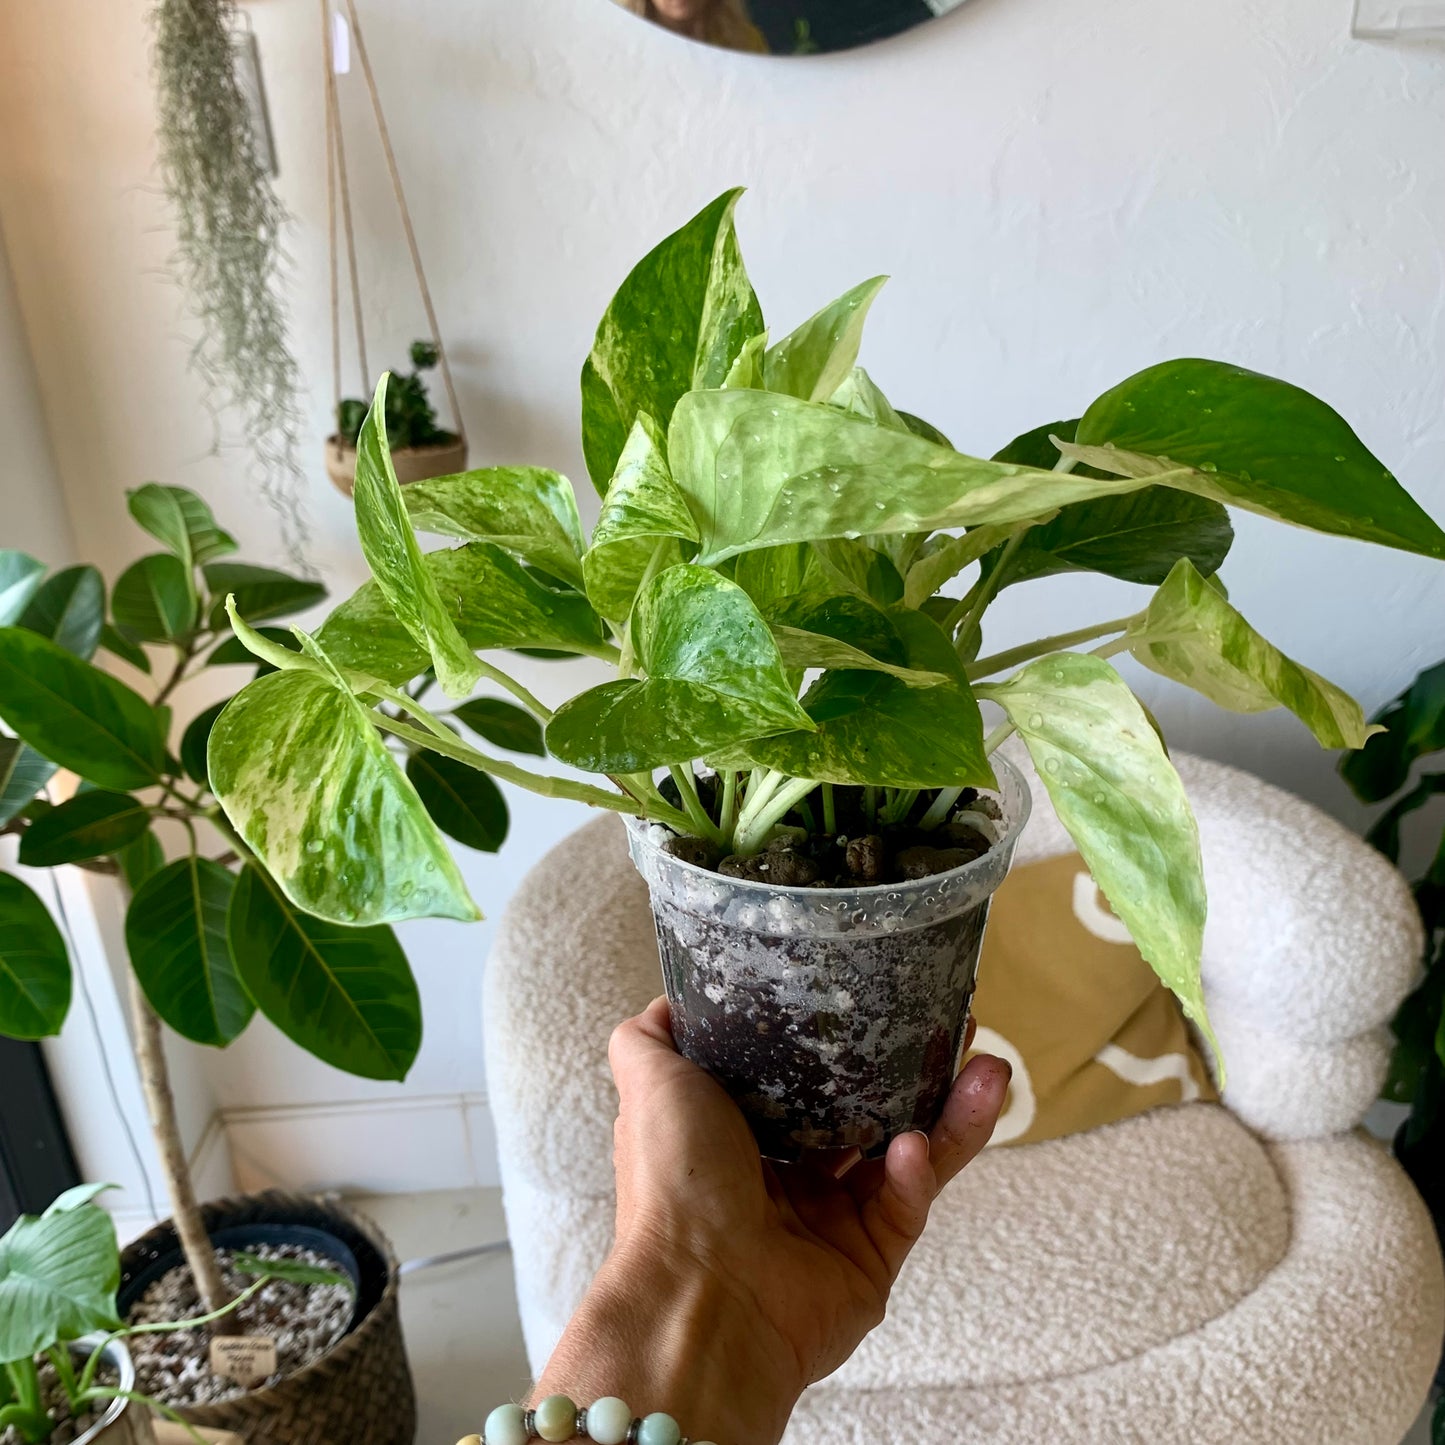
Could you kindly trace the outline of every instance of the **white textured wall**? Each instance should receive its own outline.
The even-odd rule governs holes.
[[[1217,356],[1288,376],[1336,403],[1437,517],[1445,518],[1445,341],[1442,337],[1445,203],[1445,48],[1351,42],[1347,4],[1306,0],[980,0],[896,42],[833,58],[770,61],[705,51],[639,23],[604,0],[410,0],[404,5],[361,2],[479,460],[552,463],[585,480],[577,440],[577,369],[611,289],[645,248],[727,185],[750,185],[739,221],[752,273],[774,326],[785,327],[846,286],[882,269],[895,277],[875,309],[864,360],[893,399],[939,423],[964,449],[991,450],[1021,429],[1071,413],[1129,371],[1173,354]],[[152,476],[200,488],[258,559],[275,550],[274,530],[235,453],[207,456],[212,434],[184,360],[192,330],[159,270],[169,246],[154,171],[141,0],[7,0],[0,12],[0,207],[78,545],[113,571],[134,551],[120,489]],[[1245,520],[1226,574],[1239,606],[1284,647],[1376,704],[1445,648],[1445,567]],[[324,182],[316,7],[301,0],[254,2],[293,229],[295,341],[309,381],[318,440],[329,406],[324,251]],[[428,1041],[409,1088],[429,1094],[481,1087],[474,999],[489,928],[432,923],[405,932],[425,993]],[[1288,718],[1229,718],[1152,679],[1143,687],[1179,746],[1234,759],[1347,814],[1330,762]],[[398,359],[422,323],[356,76],[343,80],[375,356]],[[212,1068],[224,1100],[263,1104],[385,1093],[312,1064],[259,1027]],[[1074,577],[1009,593],[988,640],[990,648],[1127,609],[1133,588]],[[578,815],[547,803],[522,820],[505,859],[464,858],[479,900],[495,916],[522,867]],[[318,561],[341,592],[361,576],[346,505],[328,491],[317,465],[310,495]],[[528,677],[545,692],[576,685],[578,674],[539,665]],[[7,465],[3,497],[32,483]]]

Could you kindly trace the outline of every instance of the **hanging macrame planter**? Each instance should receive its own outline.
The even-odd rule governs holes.
[[[388,391],[387,427],[393,464],[401,484],[464,470],[467,457],[467,445],[459,405],[376,82],[365,44],[355,0],[344,0],[351,42],[363,74],[431,337],[411,344],[411,374],[397,372]],[[328,476],[340,492],[350,497],[354,484],[357,434],[375,381],[368,362],[344,142],[338,100],[331,0],[320,0],[325,78],[330,289],[336,432],[326,439],[325,459]],[[343,398],[339,251],[344,236],[356,348],[365,400]],[[421,372],[438,367],[454,423],[454,431],[440,428],[427,396]]]

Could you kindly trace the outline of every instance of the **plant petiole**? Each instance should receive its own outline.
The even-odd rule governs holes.
[[[834,788],[834,784],[824,782],[821,787],[823,819],[825,833],[830,836],[836,837],[838,832]]]
[[[509,692],[544,725],[552,718],[552,710],[543,705],[525,686],[479,657],[475,659],[483,675]],[[421,694],[420,688],[416,695],[409,697],[402,692],[403,705],[411,712]]]
[[[734,838],[735,851],[744,856],[760,851],[773,827],[795,806],[819,786],[814,779],[786,779],[784,775],[773,773],[770,777],[784,780],[770,790],[767,798],[757,806],[755,811],[745,808]]]
[[[737,824],[739,772],[735,770],[723,770],[721,774],[722,784],[722,795],[719,813],[719,828],[725,841],[730,842]]]
[[[1124,631],[1139,619],[1136,614],[1049,637],[980,659],[966,666],[966,673],[970,681],[983,678],[1053,652],[1061,651],[1110,634]]]
[[[726,840],[703,806],[697,791],[696,781],[691,764],[669,766],[669,772],[679,791],[683,806],[697,835],[719,845]]]

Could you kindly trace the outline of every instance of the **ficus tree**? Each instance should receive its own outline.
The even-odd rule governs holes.
[[[829,818],[831,788],[858,785],[881,816],[941,823],[961,790],[994,783],[991,755],[1010,733],[1022,737],[1061,820],[1144,956],[1207,1032],[1198,973],[1206,904],[1196,825],[1153,721],[1110,660],[1123,654],[1237,712],[1289,708],[1326,748],[1358,748],[1371,731],[1351,697],[1271,645],[1232,605],[1218,575],[1232,542],[1231,505],[1287,523],[1440,557],[1445,536],[1333,409],[1292,385],[1218,361],[1177,359],[1128,377],[1072,417],[1036,428],[987,459],[956,450],[935,427],[893,406],[857,363],[863,322],[882,282],[869,280],[773,342],[743,265],[733,226],[736,191],[716,200],[633,269],[604,315],[582,374],[582,442],[601,514],[585,537],[570,483],[546,468],[500,466],[398,487],[387,452],[385,377],[360,434],[354,509],[371,579],[292,650],[257,634],[237,607],[231,617],[241,641],[277,669],[238,693],[209,735],[210,780],[231,822],[297,906],[342,924],[373,925],[421,915],[474,919],[479,912],[407,773],[422,758],[447,767],[461,795],[491,778],[649,818],[746,855],[789,816]],[[980,657],[985,612],[1013,585],[1071,569],[1098,572],[1150,589],[1134,612]],[[412,680],[432,674],[453,700],[486,683],[513,698],[541,724],[549,757],[598,778],[542,772],[464,742],[449,717],[420,703]],[[497,651],[547,649],[607,660],[618,675],[550,709],[498,664]],[[418,531],[462,544],[422,552]]]

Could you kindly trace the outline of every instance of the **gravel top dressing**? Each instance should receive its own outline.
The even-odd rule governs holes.
[[[353,1310],[353,1295],[344,1285],[305,1285],[273,1279],[235,1311],[239,1334],[268,1336],[276,1341],[279,1365],[275,1376],[248,1388],[212,1373],[209,1364],[210,1331],[206,1328],[134,1336],[127,1342],[137,1370],[137,1389],[174,1406],[216,1403],[269,1385],[311,1363],[332,1347],[346,1332]],[[129,1324],[180,1320],[203,1313],[190,1271],[180,1264],[152,1283],[130,1312]],[[292,1262],[324,1268],[335,1268],[335,1262],[317,1251],[291,1246],[262,1245],[248,1251],[261,1259]],[[233,1268],[231,1251],[223,1249],[216,1252],[226,1285],[238,1294],[254,1282],[254,1277]]]

